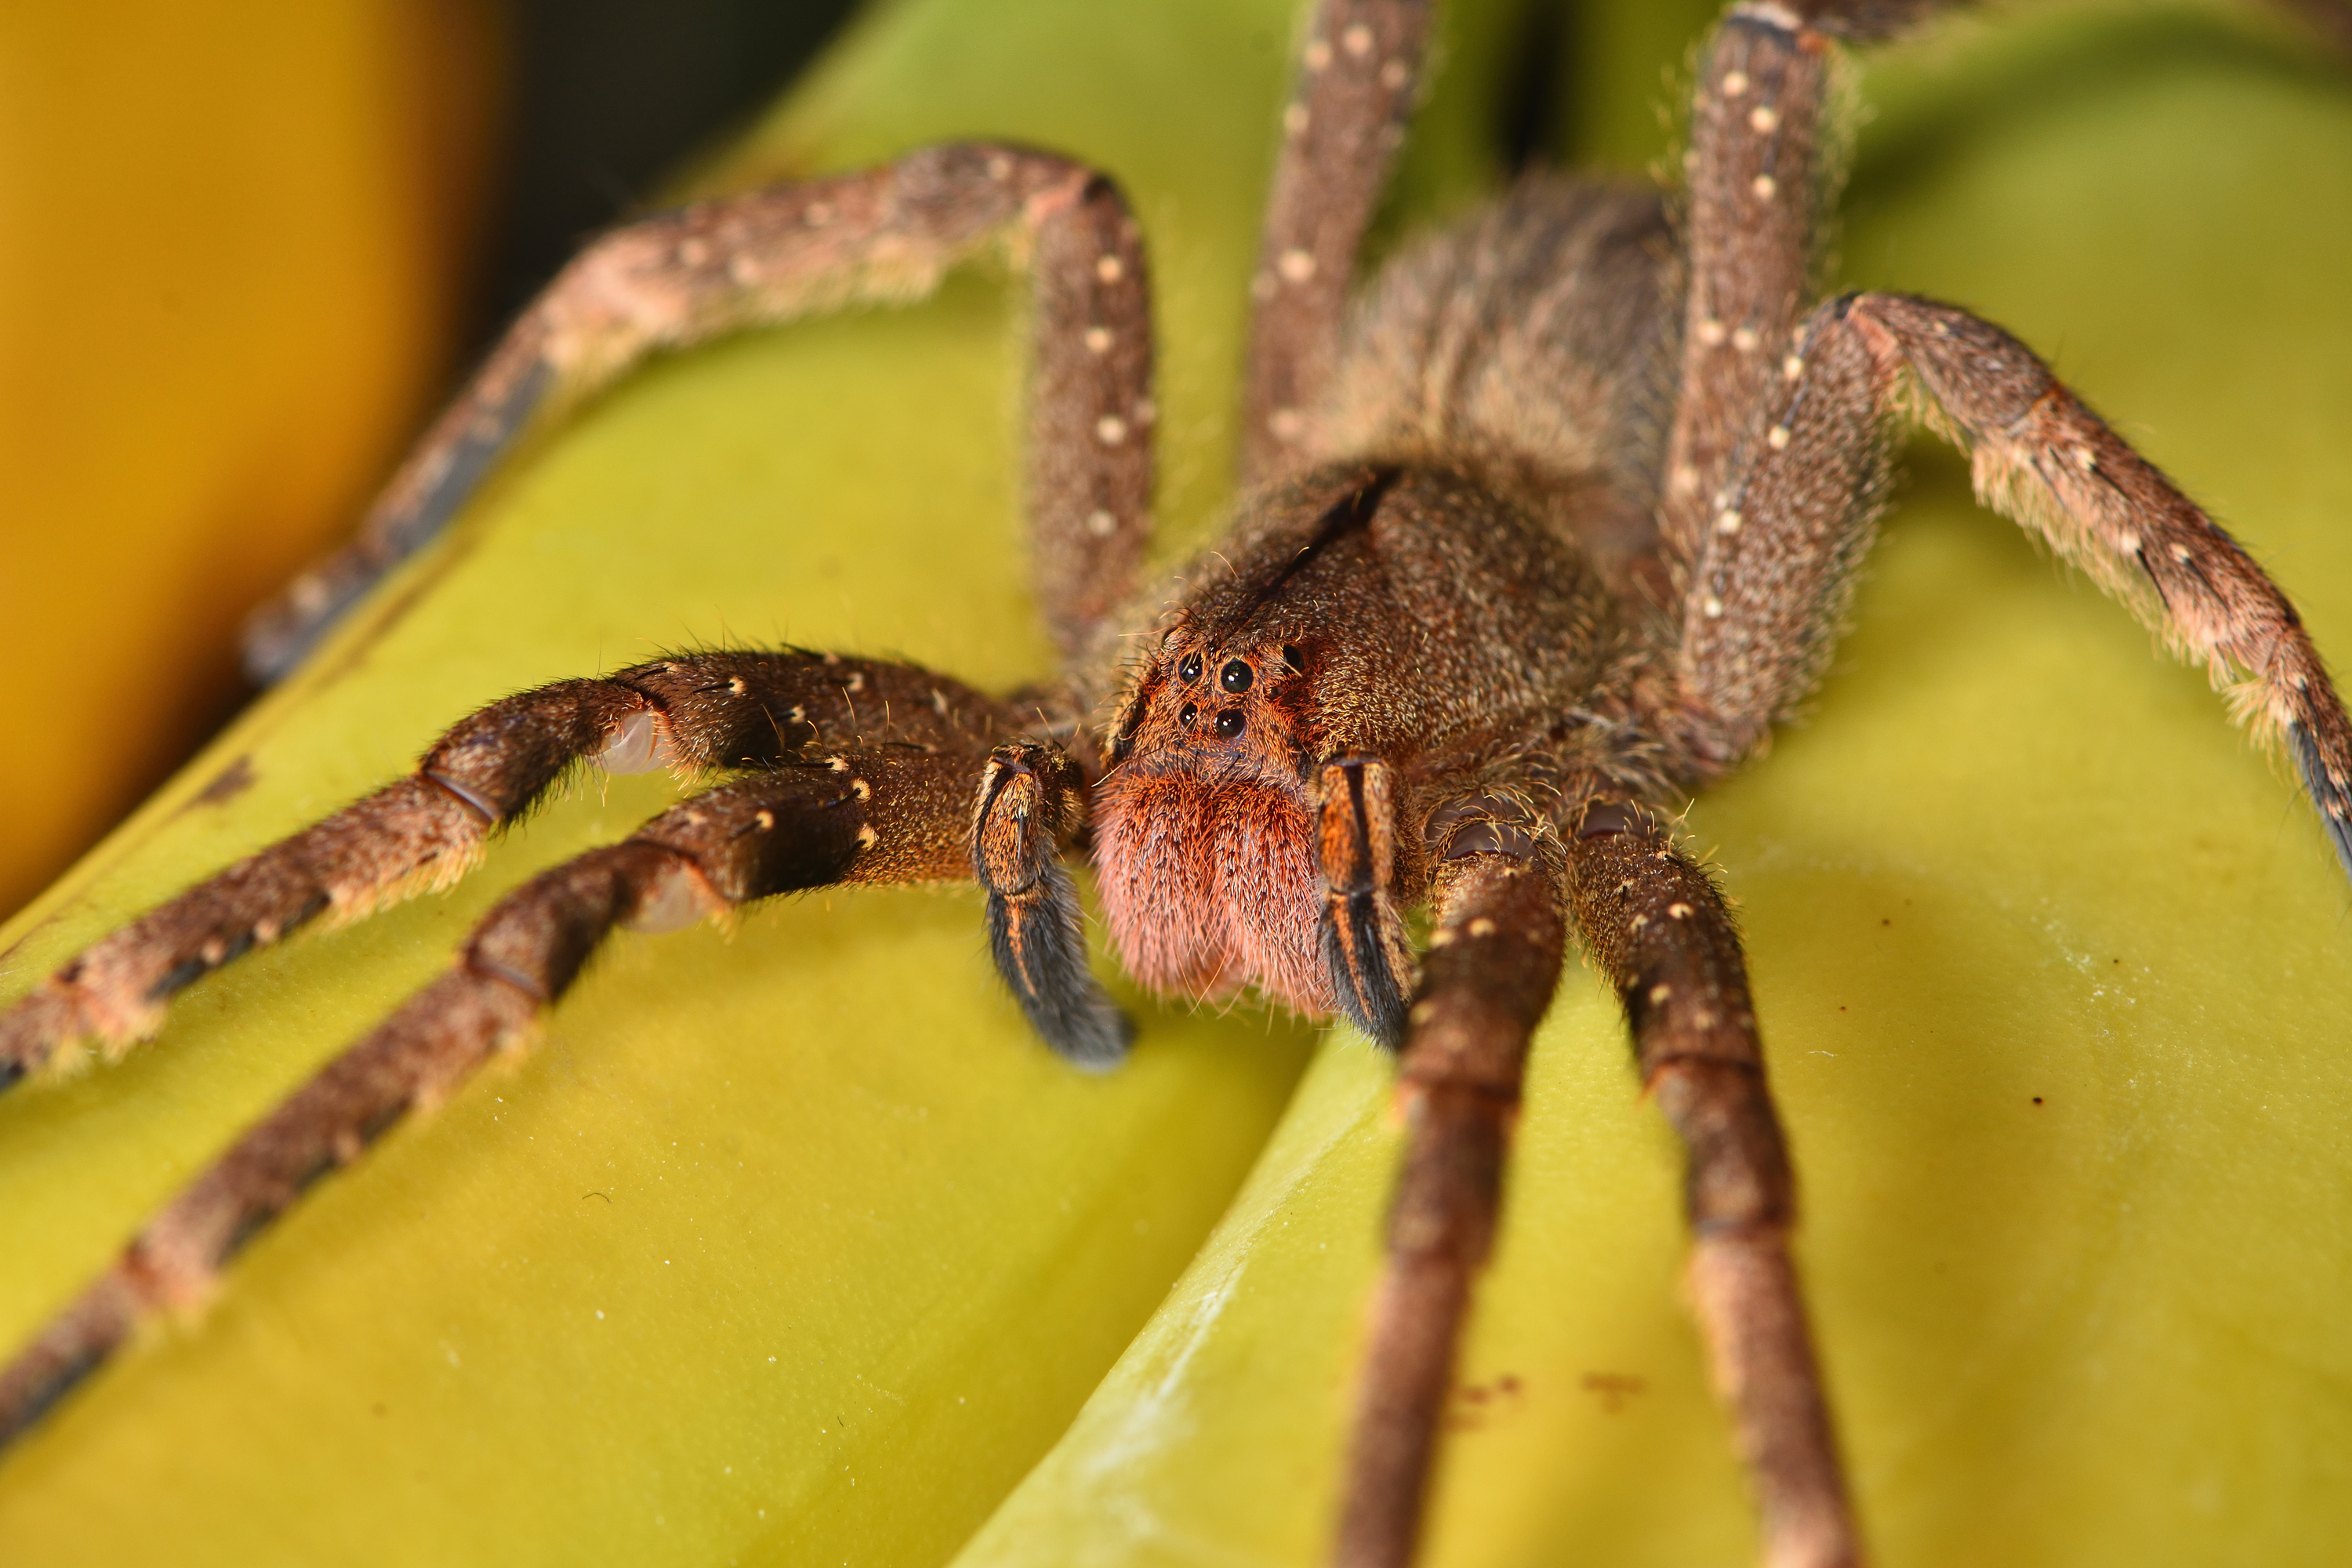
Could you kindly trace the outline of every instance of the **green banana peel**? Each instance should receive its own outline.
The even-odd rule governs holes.
[[[211,1310],[126,1355],[0,1462],[0,1554],[12,1561],[946,1562],[1296,1562],[1318,1552],[1392,1147],[1384,1063],[1335,1033],[1266,1145],[1309,1039],[1296,1026],[1151,1007],[1131,1067],[1085,1079],[1039,1051],[990,978],[968,894],[857,890],[751,913],[737,930],[618,941],[530,1050],[329,1184],[240,1258]],[[1739,901],[1809,1206],[1803,1258],[1864,1512],[1885,1562],[2323,1561],[2352,1513],[2352,1367],[2340,1328],[2352,1231],[2343,882],[2288,784],[2231,734],[2200,676],[2156,660],[2123,615],[1969,504],[1958,466],[1927,458],[1894,518],[1814,717],[1688,819]],[[1047,667],[1024,595],[1015,492],[1017,328],[1006,289],[967,278],[929,303],[730,342],[642,374],[511,470],[467,523],[0,940],[7,994],[153,899],[397,773],[450,717],[500,692],[688,640],[782,640],[898,652],[1002,685]],[[1844,247],[1853,279],[1950,296],[2014,327],[2237,531],[2297,596],[2323,649],[2352,647],[2348,360],[2352,91],[2242,12],[2067,13],[1897,53],[1874,69]],[[1614,1005],[1572,969],[1537,1054],[1501,1254],[1481,1299],[1434,1521],[1434,1561],[1742,1561],[1750,1546],[1740,1481],[1675,1294],[1675,1151],[1631,1082]],[[1099,160],[1133,193],[1153,244],[1163,344],[1164,519],[1196,542],[1222,500],[1247,253],[1292,20],[1272,1],[1144,8],[929,0],[880,10],[709,184],[858,163],[953,134],[1016,136]],[[0,1099],[0,1338],[15,1344],[224,1141],[427,976],[492,898],[541,866],[625,830],[672,796],[659,780],[590,780],[451,894],[251,957],[187,994],[161,1041],[115,1066]],[[1455,17],[1448,78],[1418,128],[1399,211],[1434,213],[1494,173],[1475,132],[1508,29],[1486,10]],[[1157,1315],[1147,1318],[1255,1159],[1255,1173]],[[1579,60],[1655,83],[1658,63]]]

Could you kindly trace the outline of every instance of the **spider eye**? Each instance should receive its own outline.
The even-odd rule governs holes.
[[[1221,738],[1231,739],[1239,735],[1244,728],[1245,721],[1244,713],[1237,709],[1222,711],[1215,721],[1215,731]]]
[[[1227,663],[1221,671],[1220,684],[1226,692],[1237,695],[1249,690],[1254,679],[1254,670],[1247,663],[1238,658]]]
[[[1178,717],[1180,725],[1189,728],[1194,723],[1197,714],[1197,708],[1193,703],[1186,702],[1180,710]]]
[[[1285,645],[1281,650],[1283,661],[1294,673],[1302,674],[1306,673],[1306,666],[1302,652],[1296,645]]]
[[[1180,663],[1178,672],[1181,680],[1189,683],[1200,679],[1202,668],[1202,662],[1199,654],[1195,652],[1187,655]]]

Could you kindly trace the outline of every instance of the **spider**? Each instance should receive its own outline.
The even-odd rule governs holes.
[[[1703,305],[1706,282],[1774,288],[1769,266],[1709,271],[1706,251],[1801,205],[1813,43],[1785,12],[1737,10],[1703,66],[1692,217],[1699,286],[1677,353],[1671,234],[1645,197],[1531,184],[1488,219],[1472,255],[1507,254],[1517,225],[1589,258],[1577,279],[1596,291],[1567,340],[1632,379],[1559,397],[1610,433],[1563,480],[1505,440],[1433,439],[1363,394],[1394,337],[1370,331],[1337,380],[1355,399],[1302,413],[1282,376],[1315,374],[1314,286],[1341,277],[1379,177],[1379,158],[1322,160],[1276,198],[1250,427],[1262,489],[1253,522],[1172,591],[1179,610],[1125,671],[1097,631],[1118,552],[1139,542],[1144,385],[1138,375],[1142,258],[1110,193],[1063,162],[1003,146],[917,156],[878,178],[963,197],[1013,188],[1036,226],[1045,304],[1037,424],[1073,424],[1038,472],[1048,603],[1074,663],[1100,687],[1070,702],[1032,693],[1016,721],[941,676],[819,656],[710,654],[643,665],[613,686],[520,699],[474,724],[500,756],[533,702],[598,701],[579,745],[621,773],[657,759],[763,764],[719,798],[691,868],[660,847],[617,850],[516,894],[435,1002],[402,1016],[436,1037],[467,1005],[495,1014],[471,1047],[520,1023],[515,997],[562,990],[572,952],[504,945],[561,926],[526,916],[604,867],[604,910],[658,926],[750,889],[711,881],[722,864],[804,879],[813,852],[823,869],[951,875],[971,854],[989,895],[999,964],[1048,1044],[1097,1064],[1122,1047],[1123,1029],[1083,970],[1053,841],[1080,843],[1080,785],[1114,937],[1143,978],[1215,996],[1248,980],[1311,1012],[1336,1006],[1405,1053],[1420,1141],[1399,1219],[1408,1241],[1431,1196],[1458,1216],[1388,1288],[1410,1306],[1377,1319],[1367,1400],[1407,1407],[1361,1423],[1344,1552],[1367,1562],[1406,1552],[1454,1320],[1493,1202],[1492,1170],[1523,1044],[1559,968],[1565,904],[1627,994],[1650,1078],[1684,1121],[1722,1110],[1745,1181],[1696,1185],[1702,1317],[1717,1332],[1779,1316],[1733,1408],[1759,1465],[1769,1552],[1793,1561],[1849,1557],[1849,1524],[1777,1258],[1786,1195],[1753,1072],[1686,1048],[1725,1034],[1746,1062],[1736,949],[1715,893],[1651,807],[1729,765],[1817,670],[1833,584],[1789,622],[1778,596],[1744,603],[1745,578],[1656,560],[1641,522],[1659,506],[1675,538],[1676,451],[1731,477],[1682,485],[1697,551],[1741,551],[1830,490],[1853,530],[1876,493],[1879,411],[1866,394],[1908,366],[1951,374],[1952,341],[2027,376],[2023,350],[1936,308],[1868,295],[1782,321]],[[1318,21],[1291,145],[1387,121],[1411,88],[1411,7],[1370,5]],[[2130,488],[2154,480],[2067,402],[2025,400],[2055,420],[2056,484]],[[205,1283],[212,1253],[173,1273],[178,1231],[167,1223],[66,1328],[71,1363],[123,1294]],[[514,808],[448,759],[391,797],[439,820],[446,848]],[[2312,663],[2287,671],[2307,774],[2324,798],[2343,717]],[[1784,664],[1730,738],[1655,685],[1773,668]],[[2228,546],[2136,512],[2105,524],[2188,548],[2182,559],[2284,614]],[[852,237],[867,180],[780,195],[794,228]],[[407,1092],[405,1086],[298,1156],[297,1172],[348,1158]],[[785,680],[706,758],[684,757],[704,702],[718,723],[770,677]],[[1687,389],[1747,367],[1711,458]],[[1402,583],[1465,575],[1401,621],[1370,588],[1373,561]],[[1418,983],[1395,909],[1433,889],[1438,907]],[[719,233],[653,231],[688,271],[733,260]],[[1392,329],[1444,250],[1422,248],[1386,276]],[[1123,374],[1069,420],[1055,389],[1070,365]],[[20,1041],[43,1013],[105,1004],[81,981],[41,994],[14,1016]],[[1364,728],[1343,751],[1299,746],[1338,707],[1347,693]],[[722,859],[771,839],[793,809],[811,826],[781,858]],[[1070,450],[1095,452],[1083,503],[1054,496]],[[223,947],[166,955],[155,982],[234,956]],[[1751,632],[1774,627],[1711,667],[1716,627]],[[2170,605],[2198,602],[2157,555],[2150,569]],[[1083,296],[1080,319],[1055,326],[1055,279]],[[1054,248],[1080,219],[1087,246],[1056,274]],[[1449,782],[1431,732],[1470,749]],[[1166,758],[1211,758],[1206,794]],[[1800,232],[1780,257],[1788,296],[1803,267]],[[2279,618],[2253,662],[2299,645]],[[1541,377],[1541,359],[1505,388],[1504,412]],[[1979,440],[2013,435],[2011,419],[1978,413]],[[1452,1032],[1475,1054],[1465,1064],[1432,1048]],[[1355,217],[1325,235],[1314,221],[1353,201]],[[870,738],[852,698],[887,705]],[[1211,911],[1272,910],[1261,927]],[[1223,835],[1250,851],[1202,856]],[[1833,528],[1832,565],[1857,541]],[[1410,570],[1417,533],[1439,542]],[[1285,455],[1323,442],[1325,462]]]

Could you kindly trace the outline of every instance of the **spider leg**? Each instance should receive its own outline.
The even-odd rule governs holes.
[[[1686,1204],[1694,1241],[1687,1279],[1719,1392],[1730,1407],[1740,1450],[1757,1488],[1766,1563],[1776,1568],[1830,1568],[1863,1560],[1787,1240],[1795,1218],[1794,1183],[1768,1088],[1739,942],[1729,914],[1706,872],[1676,849],[1667,833],[1642,808],[1604,796],[1577,812],[1567,845],[1569,898],[1585,946],[1624,999],[1643,1082],[1687,1147]]]
[[[1431,18],[1428,0],[1320,0],[1311,20],[1293,92],[1284,110],[1284,139],[1276,167],[1252,289],[1255,309],[1245,372],[1241,470],[1245,487],[1271,480],[1299,459],[1306,416],[1331,371],[1352,269],[1411,110]]]
[[[156,1312],[200,1305],[230,1257],[316,1180],[350,1162],[409,1112],[436,1105],[496,1051],[522,1038],[541,1009],[558,1001],[611,929],[672,930],[720,909],[789,891],[838,883],[961,879],[969,875],[972,789],[982,752],[970,745],[954,752],[875,749],[797,763],[720,787],[654,818],[629,839],[578,856],[509,893],[473,931],[452,967],[260,1121],[165,1206],[128,1245],[119,1260],[0,1372],[0,1442],[26,1426]]]
[[[1956,0],[1738,0],[1727,11],[1706,48],[1694,100],[1686,155],[1689,289],[1685,318],[1679,397],[1668,438],[1660,549],[1679,586],[1686,584],[1733,468],[1737,449],[1755,426],[1812,292],[1817,240],[1844,174],[1830,101],[1837,62],[1832,38],[1886,37]]]
[[[1550,837],[1499,825],[1492,833],[1458,833],[1433,868],[1433,928],[1409,1019],[1399,1091],[1409,1142],[1389,1223],[1387,1266],[1371,1304],[1333,1561],[1344,1568],[1403,1568],[1414,1555],[1431,1466],[1473,1278],[1491,1248],[1509,1133],[1518,1107],[1527,1046],[1555,990],[1567,937],[1558,849]]]
[[[907,665],[795,652],[684,654],[596,679],[559,682],[494,702],[453,727],[425,752],[415,773],[219,873],[99,942],[0,1015],[0,1089],[51,1062],[62,1047],[91,1035],[120,1046],[154,1033],[171,994],[256,946],[269,944],[324,912],[352,919],[427,886],[447,886],[470,868],[488,836],[522,816],[581,761],[593,756],[614,772],[637,772],[666,763],[686,773],[766,763],[856,736],[972,751],[1021,722],[1009,709],[949,679]]]
[[[1950,307],[1901,295],[1861,294],[1829,302],[1812,315],[1765,434],[1732,486],[1692,587],[1679,669],[1685,704],[1708,715],[1721,750],[1738,750],[1809,687],[1825,650],[1796,627],[1835,623],[1821,607],[1846,591],[1865,531],[1889,415],[1906,407],[1971,451],[1978,495],[2034,531],[2138,612],[2182,655],[2203,661],[2258,732],[2282,732],[2347,869],[2352,871],[2352,723],[2288,597],[2228,534],[2057,381],[2043,363],[2004,331]]]
[[[652,353],[859,303],[910,300],[929,292],[950,268],[996,250],[1027,260],[1035,289],[1028,476],[1038,595],[1050,629],[1067,657],[1093,650],[1104,616],[1124,599],[1149,532],[1152,472],[1151,334],[1149,288],[1140,231],[1108,178],[1065,158],[1010,146],[967,143],[927,149],[882,168],[712,201],[614,230],[588,247],[524,312],[373,507],[352,543],[309,572],[248,625],[246,663],[258,679],[282,677],[365,589],[438,532],[520,435],[578,404]]]

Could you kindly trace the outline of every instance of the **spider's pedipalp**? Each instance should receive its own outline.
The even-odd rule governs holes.
[[[595,679],[555,683],[496,701],[452,727],[424,755],[415,774],[231,867],[96,943],[0,1016],[0,1088],[40,1069],[72,1042],[93,1036],[117,1047],[153,1034],[173,993],[256,947],[269,945],[323,913],[353,920],[419,889],[449,885],[473,867],[488,837],[529,811],[582,760],[617,749],[659,755],[682,773],[769,764],[806,748],[866,740],[975,751],[1013,724],[999,704],[956,681],[911,666],[802,652],[684,654]]]
[[[0,1372],[0,1442],[23,1429],[156,1312],[201,1305],[230,1257],[320,1177],[351,1162],[410,1112],[436,1105],[502,1047],[525,1036],[541,1010],[562,997],[599,944],[618,925],[669,926],[724,906],[834,883],[960,879],[970,873],[965,834],[977,754],[866,751],[740,781],[671,808],[624,842],[590,851],[541,875],[502,899],[474,930],[452,967],[257,1123],[145,1226],[111,1267]]]
[[[1408,1127],[1408,1146],[1389,1222],[1387,1265],[1371,1304],[1333,1561],[1343,1568],[1405,1568],[1417,1544],[1432,1460],[1474,1278],[1491,1248],[1511,1127],[1517,1114],[1528,1042],[1556,988],[1567,936],[1556,854],[1531,844],[1526,856],[1486,849],[1444,861],[1434,869],[1433,935],[1409,1017],[1398,1092]]]
[[[1028,258],[1035,277],[1037,348],[1029,400],[1032,427],[1031,505],[1042,608],[1066,656],[1092,651],[1105,616],[1124,599],[1150,529],[1153,342],[1143,238],[1118,189],[1104,176],[1066,158],[1013,146],[960,143],[925,149],[883,167],[713,200],[616,229],[588,246],[527,310],[381,497],[350,544],[312,569],[248,624],[247,664],[258,680],[282,678],[369,586],[438,533],[525,429],[567,412],[653,354],[861,303],[905,301],[927,295],[950,268],[996,251]],[[1117,429],[1116,441],[1080,435]]]
[[[1076,768],[1056,747],[1023,743],[997,748],[981,776],[971,836],[971,867],[988,896],[987,921],[994,965],[1046,1045],[1075,1064],[1096,1071],[1123,1061],[1133,1037],[1133,1027],[1110,1000],[1089,969],[1083,916],[1074,884],[1057,852],[1057,841],[1076,829],[1083,814]]]
[[[1741,1451],[1757,1489],[1766,1561],[1779,1568],[1848,1568],[1862,1558],[1787,1237],[1795,1221],[1794,1178],[1764,1076],[1762,1052],[1737,931],[1712,881],[1646,810],[1605,797],[1574,814],[1567,837],[1568,894],[1584,945],[1623,1000],[1643,1082],[1686,1146],[1685,1202],[1694,1241],[1688,1277],[1717,1389],[1731,1410]]]
[[[1349,757],[1327,763],[1319,770],[1317,842],[1323,898],[1318,930],[1318,943],[1339,1007],[1371,1038],[1393,1051],[1404,1044],[1406,999],[1415,981],[1415,965],[1396,898],[1399,843],[1393,769],[1375,759]]]

